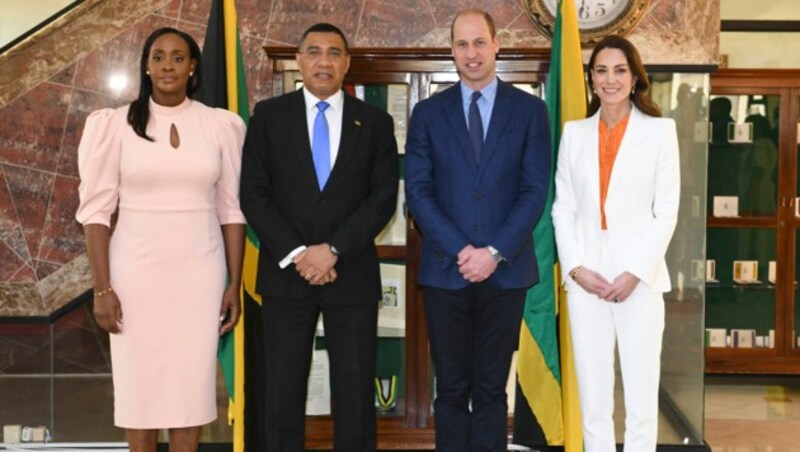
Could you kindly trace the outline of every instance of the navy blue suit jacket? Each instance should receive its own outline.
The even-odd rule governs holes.
[[[493,245],[505,258],[488,281],[498,289],[526,288],[539,281],[532,232],[545,205],[551,170],[551,148],[547,110],[543,101],[499,80],[494,106],[480,160],[475,161],[469,137],[459,84],[418,103],[412,113],[406,142],[405,177],[407,204],[423,236],[422,255],[418,278],[418,284],[447,289],[461,289],[469,284],[460,273],[457,264],[457,254],[468,244],[478,247]]]

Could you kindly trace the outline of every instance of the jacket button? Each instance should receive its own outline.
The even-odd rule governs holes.
[[[474,224],[473,226],[473,230],[478,231],[480,228],[481,227],[477,224]]]
[[[474,199],[479,200],[481,200],[483,198],[483,194],[481,193],[476,193],[474,197]]]

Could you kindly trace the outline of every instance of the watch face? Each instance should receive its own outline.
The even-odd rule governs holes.
[[[604,36],[612,33],[625,34],[641,19],[650,0],[563,0],[567,1],[574,1],[583,43],[590,44],[597,41]],[[548,36],[552,36],[556,12],[559,0],[528,0],[526,4],[531,18],[536,26]]]

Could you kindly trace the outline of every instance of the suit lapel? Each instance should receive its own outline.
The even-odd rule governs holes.
[[[637,144],[640,140],[640,133],[643,127],[641,123],[642,119],[641,114],[635,106],[631,111],[629,120],[613,166],[609,183],[608,194],[612,192],[625,173],[632,162],[636,157],[635,151]]]
[[[514,109],[514,105],[512,101],[512,88],[499,80],[498,81],[496,96],[490,120],[485,142],[481,154],[481,160],[479,163],[479,173],[484,168],[496,149],[498,142],[510,120]]]
[[[361,109],[359,103],[353,97],[344,92],[343,110],[339,149],[328,181],[326,187],[338,180],[340,172],[342,175],[348,163],[356,154],[356,150],[364,120],[361,116]]]
[[[468,162],[474,173],[477,173],[477,162],[475,162],[472,145],[469,139],[469,133],[466,121],[461,94],[460,82],[439,95],[448,96],[443,104],[444,110],[452,128],[455,132],[455,136],[458,142],[458,151],[462,153],[463,158]]]
[[[294,153],[307,176],[313,181],[313,185],[318,189],[318,185],[316,176],[308,133],[307,118],[305,102],[302,88],[292,93],[289,109],[289,129],[291,145],[289,151]]]
[[[586,162],[588,182],[595,204],[599,210],[600,203],[599,152],[599,122],[600,112],[598,111],[584,125],[589,128],[583,132],[578,138],[586,137],[583,147],[585,156],[582,160]]]

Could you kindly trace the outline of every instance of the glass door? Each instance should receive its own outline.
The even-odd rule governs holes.
[[[707,372],[763,372],[771,357],[783,355],[787,300],[790,296],[787,278],[789,250],[794,240],[787,227],[785,212],[788,203],[784,188],[788,182],[781,137],[786,123],[782,119],[787,112],[789,97],[783,88],[732,87],[713,87],[709,108],[709,137],[707,198],[708,228],[706,279],[707,294],[705,342]]]

